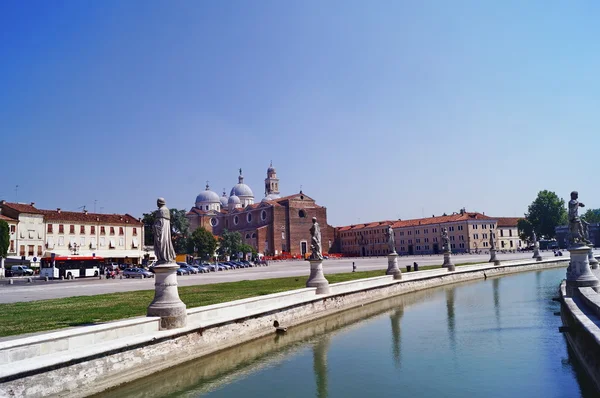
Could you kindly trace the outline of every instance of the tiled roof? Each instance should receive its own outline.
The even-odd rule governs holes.
[[[364,224],[360,224],[338,227],[338,231],[341,232],[353,230],[369,228],[392,224],[392,228],[398,228],[434,224],[472,220],[493,220],[497,219],[475,212],[465,212],[463,213],[458,213],[450,215],[416,219],[408,220],[389,221],[389,220],[375,222]]]
[[[16,223],[19,221],[17,220],[7,216],[3,215],[0,214],[0,220],[4,220],[8,222],[12,222]]]
[[[143,225],[138,219],[128,214],[121,215],[117,214],[102,214],[94,213],[76,212],[52,210],[37,210],[42,214],[43,214],[46,221],[56,221],[84,223],[89,222],[97,222],[105,224],[142,225]]]
[[[522,217],[496,217],[497,222],[497,226],[500,227],[517,227],[517,224],[520,219],[522,219]]]
[[[8,202],[4,202],[2,205],[3,207],[7,207],[12,209],[20,213],[38,214],[42,214],[40,210],[36,208],[33,204],[13,203]]]

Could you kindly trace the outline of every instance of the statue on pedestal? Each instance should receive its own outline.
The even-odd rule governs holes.
[[[322,254],[321,237],[320,227],[315,216],[312,219],[313,224],[310,229],[311,237],[311,254],[309,258],[312,260],[322,260],[323,258]]]
[[[386,238],[387,240],[389,253],[394,253],[396,252],[395,247],[395,238],[393,229],[391,225],[389,225],[386,232]]]
[[[154,237],[154,250],[157,261],[157,264],[165,264],[174,262],[176,257],[171,238],[170,216],[170,212],[166,205],[165,198],[158,198],[157,202],[158,210],[154,212],[155,220],[153,227]]]
[[[495,236],[493,231],[490,231],[490,235],[489,242],[490,248],[491,250],[495,250],[496,249],[495,244]]]
[[[443,227],[441,228],[441,232],[442,246],[443,252],[450,252],[450,242],[448,234],[447,228]]]
[[[585,229],[584,224],[589,224],[586,222],[581,220],[578,213],[578,207],[585,207],[585,205],[578,201],[578,192],[574,190],[571,194],[571,199],[568,204],[568,215],[569,223],[570,241],[571,245],[580,245],[589,243]]]

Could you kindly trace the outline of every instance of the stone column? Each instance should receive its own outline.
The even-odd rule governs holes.
[[[599,263],[597,259],[594,256],[592,247],[591,246],[588,252],[588,259],[591,269],[598,269],[599,267]]]
[[[568,248],[569,249],[571,260],[566,274],[567,278],[566,284],[567,296],[573,296],[577,294],[577,288],[582,287],[591,287],[597,289],[600,283],[596,276],[591,272],[588,257],[590,248],[585,245]]]
[[[539,242],[535,241],[534,244],[534,253],[532,257],[533,258],[537,260],[535,261],[541,261],[542,259],[542,257],[539,250]]]
[[[389,254],[388,255],[388,267],[386,273],[386,275],[393,275],[394,279],[402,279],[402,276],[401,271],[398,266],[398,254],[394,252]]]
[[[176,272],[179,267],[176,263],[169,263],[154,266],[155,276],[155,295],[154,299],[148,308],[147,316],[157,316],[161,318],[160,330],[164,330],[184,327],[187,322],[187,316],[186,307],[179,297],[178,292],[177,276]]]
[[[316,294],[329,294],[330,290],[329,287],[329,283],[324,276],[323,269],[323,259],[309,259],[310,267],[310,275],[308,281],[307,279],[306,287],[317,287]]]
[[[447,250],[449,251],[444,251],[443,255],[444,259],[442,266],[448,268],[449,273],[450,272],[455,271],[455,266],[451,261],[451,251]]]
[[[500,264],[500,260],[497,259],[497,256],[496,249],[492,248],[491,250],[490,248],[490,258],[489,262],[494,263],[494,265],[498,265]]]

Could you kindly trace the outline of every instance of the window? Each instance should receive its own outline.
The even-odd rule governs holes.
[[[247,217],[247,223],[251,223],[252,221],[252,214],[250,213],[248,213],[246,219]]]
[[[248,232],[245,236],[245,239],[250,239],[250,235]]]
[[[459,240],[464,241],[464,237],[465,236],[461,235],[459,236]]]
[[[415,233],[415,235],[419,235],[420,234],[420,230],[416,230]]]
[[[407,233],[409,235],[413,234],[411,233],[413,232],[409,230]]]
[[[253,239],[256,238],[256,233],[252,233],[251,239],[252,237]]]
[[[436,238],[435,236],[433,239],[433,242],[437,242],[438,240],[437,236]]]
[[[500,232],[500,237],[503,237],[503,232],[505,231],[501,229]]]
[[[218,221],[217,218],[214,218],[214,217],[210,219],[210,224],[212,227],[216,227],[214,226],[218,225]]]
[[[85,234],[85,227],[86,226],[82,225],[80,227],[80,234]]]
[[[75,227],[74,225],[70,225],[69,231],[71,231],[68,233],[73,234],[75,233]]]
[[[35,245],[34,247],[34,245],[28,245],[28,256],[34,256]]]
[[[400,244],[404,244],[405,243],[404,240],[400,240]]]
[[[410,238],[408,241],[408,244],[412,244],[412,240]]]
[[[399,235],[400,233],[400,236],[404,236],[404,231],[400,231]]]
[[[424,238],[424,242],[427,243],[429,242],[429,238]]]
[[[64,236],[59,236],[58,239],[58,246],[64,246]]]
[[[453,226],[449,226],[448,229],[449,232],[453,232],[455,229],[455,227]]]
[[[261,220],[264,221],[267,219],[267,214],[265,210],[262,210],[261,215]]]
[[[478,225],[474,224],[473,227],[473,229],[478,229]]]
[[[239,221],[239,217],[237,216],[238,215],[234,216],[233,223],[234,221],[234,225],[238,225]]]
[[[420,238],[418,238],[414,241],[416,241],[416,243],[420,243]]]
[[[135,226],[132,231],[132,234],[133,236],[137,236],[137,229]]]
[[[450,241],[454,241],[455,240],[455,236],[451,236],[449,237]]]
[[[125,243],[125,242],[124,238],[120,237],[122,238],[119,238],[119,247],[124,247]]]
[[[10,252],[14,252],[15,241],[14,240],[10,240]]]
[[[80,237],[80,247],[86,246],[85,245],[85,237]]]
[[[465,244],[464,243],[460,243],[459,246],[460,248],[464,248],[465,246]]]
[[[124,235],[124,229],[123,227],[119,227],[119,235]]]
[[[52,224],[48,224],[47,228],[47,232],[49,233],[53,233],[53,226]]]
[[[421,250],[421,246],[417,245],[416,248],[417,251],[420,251]]]
[[[64,233],[64,226],[63,224],[59,224],[59,233]]]
[[[510,229],[509,232],[509,236],[512,237],[512,229]]]
[[[95,226],[91,226],[90,229],[90,233],[91,235],[95,235]]]
[[[428,229],[424,229],[424,234],[428,234]]]
[[[484,247],[487,247],[488,246],[488,242],[484,241],[483,244]]]
[[[102,234],[106,234],[105,228],[106,227],[102,226],[100,228],[100,233]]]
[[[100,237],[99,244],[100,247],[105,247],[105,237]]]
[[[462,231],[463,229],[463,225],[459,225],[458,227],[457,225],[457,230]]]
[[[21,256],[25,256],[25,247],[24,245],[20,245],[20,254]]]
[[[132,247],[134,248],[138,248],[138,240],[137,238],[133,238],[132,241]]]
[[[451,249],[454,249],[456,245],[453,243],[451,245]]]
[[[512,239],[509,243],[511,248],[513,247],[513,242]]]
[[[482,229],[487,229],[487,224],[483,224],[482,227]]]
[[[437,233],[437,228],[433,228],[432,231],[433,233]]]
[[[305,218],[306,216],[306,212],[303,210],[299,210],[299,214],[298,212],[300,218]]]
[[[113,235],[115,234],[115,231],[114,227],[110,227],[110,234]]]
[[[483,233],[485,234],[482,234],[482,238],[485,239],[487,239],[488,238],[487,233]]]
[[[504,248],[505,246],[505,241],[501,241],[501,247]]]
[[[109,241],[109,249],[114,249],[116,247],[115,243],[115,239],[113,238],[112,237]]]
[[[479,238],[478,234],[474,234],[473,237],[475,239],[479,239]]]

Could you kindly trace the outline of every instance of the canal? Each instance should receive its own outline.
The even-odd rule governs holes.
[[[394,395],[418,397],[582,397],[588,398],[600,396],[575,360],[558,330],[561,318],[553,314],[559,310],[559,304],[552,300],[565,273],[564,268],[530,272],[437,288],[395,297],[292,328],[284,335],[272,335],[144,378],[99,395],[103,397],[378,397]]]

